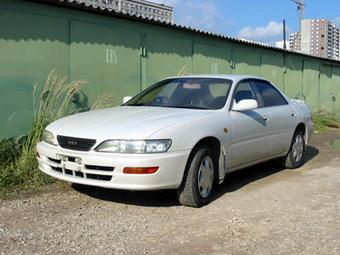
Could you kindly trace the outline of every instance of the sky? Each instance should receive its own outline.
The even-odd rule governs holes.
[[[167,4],[174,7],[174,11],[175,23],[188,26],[195,28],[228,36],[248,39],[273,44],[277,41],[282,40],[282,20],[286,18],[287,28],[287,33],[295,32],[299,31],[299,17],[296,5],[292,0],[152,0],[150,1]],[[305,0],[305,18],[324,18],[336,23],[340,28],[340,0]]]

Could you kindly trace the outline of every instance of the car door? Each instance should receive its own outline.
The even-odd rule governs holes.
[[[230,117],[232,125],[232,142],[230,146],[231,158],[229,165],[232,168],[266,158],[270,155],[270,134],[271,132],[269,124],[268,126],[269,113],[266,108],[258,107],[257,109],[244,111],[233,111],[231,106]],[[259,106],[262,104],[253,86],[254,80],[250,79],[241,81],[237,84],[233,93],[232,104],[238,103],[241,99],[253,99],[257,101]]]
[[[288,102],[283,96],[273,85],[266,81],[260,80],[255,80],[255,88],[258,92],[260,94],[261,100],[263,103],[262,107],[268,111],[269,117],[268,123],[270,127],[271,131],[271,154],[272,156],[284,153],[288,151],[290,146],[294,131],[297,125],[297,114],[295,110]]]

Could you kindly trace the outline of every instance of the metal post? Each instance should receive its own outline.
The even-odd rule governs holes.
[[[287,48],[286,41],[286,21],[287,20],[283,19],[283,47],[286,51]]]

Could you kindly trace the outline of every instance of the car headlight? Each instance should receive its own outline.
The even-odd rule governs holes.
[[[171,144],[171,140],[167,139],[162,140],[108,140],[102,143],[95,149],[97,152],[120,153],[124,153],[131,154],[135,153],[139,154],[146,153],[159,153],[166,152],[170,148]]]
[[[43,138],[43,141],[49,144],[54,145],[58,145],[58,143],[55,138],[55,137],[52,132],[48,131],[49,130],[44,130],[43,136],[42,140]]]

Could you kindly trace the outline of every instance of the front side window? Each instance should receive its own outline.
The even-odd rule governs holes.
[[[255,84],[255,86],[257,90],[261,96],[263,101],[263,106],[266,107],[283,105],[287,105],[288,103],[286,99],[281,95],[277,89],[267,82],[263,81],[256,81]]]
[[[237,84],[237,86],[234,93],[234,98],[233,103],[239,103],[241,100],[250,99],[256,100],[259,106],[262,106],[262,102],[260,98],[258,97],[258,93],[256,93],[256,90],[254,90],[253,84],[251,80],[244,80]]]
[[[143,91],[124,105],[131,106],[142,106],[165,107],[179,108],[202,109],[214,110],[223,108],[225,104],[232,84],[232,80],[217,78],[177,78],[173,79],[169,79],[156,84]]]

